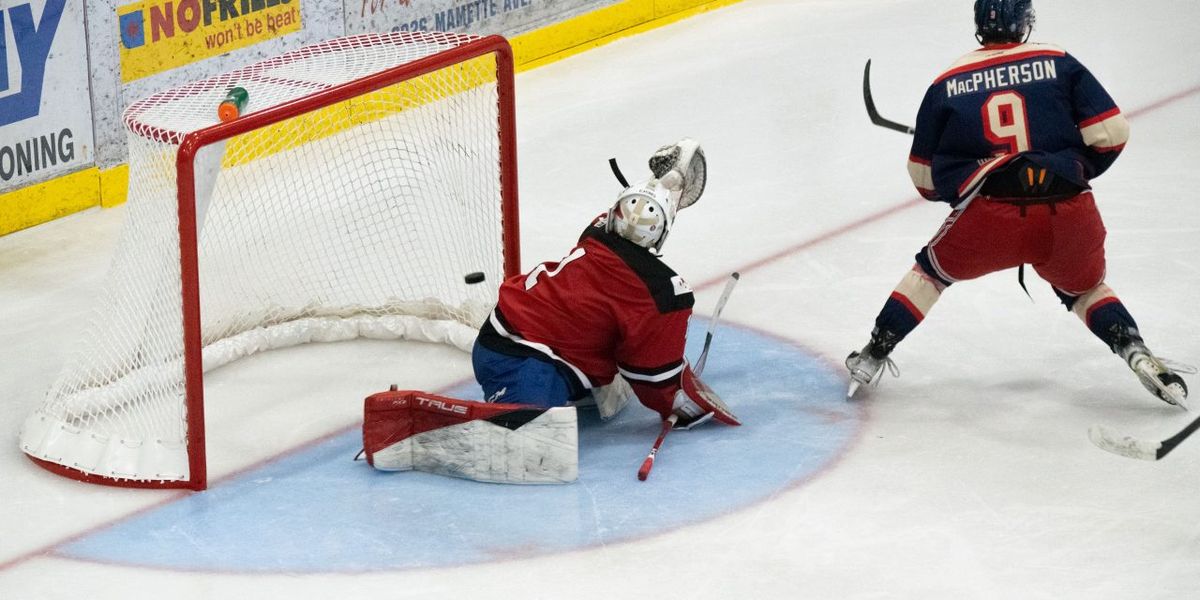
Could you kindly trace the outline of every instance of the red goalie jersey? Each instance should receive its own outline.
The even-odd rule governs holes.
[[[668,415],[687,366],[683,357],[687,327],[694,301],[691,287],[653,253],[606,229],[604,214],[583,232],[577,247],[559,262],[542,263],[527,274],[508,278],[500,288],[498,306],[481,329],[479,343],[495,351],[517,356],[538,353],[566,367],[574,376],[581,397],[594,387],[609,384],[618,372],[629,382],[642,403],[652,409]]]

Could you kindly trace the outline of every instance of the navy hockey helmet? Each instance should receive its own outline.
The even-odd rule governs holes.
[[[1032,0],[975,0],[974,10],[976,29],[976,39],[982,44],[992,43],[1023,42],[1027,40],[1032,30],[1035,20]]]

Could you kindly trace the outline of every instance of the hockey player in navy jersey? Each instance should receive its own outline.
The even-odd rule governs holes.
[[[714,392],[695,375],[684,356],[686,330],[693,304],[693,292],[686,282],[662,261],[659,254],[671,230],[677,210],[697,202],[705,186],[704,151],[691,139],[661,148],[649,162],[656,177],[624,189],[607,212],[596,218],[582,233],[575,248],[559,261],[542,263],[528,273],[507,279],[500,288],[498,304],[482,327],[472,353],[475,374],[489,402],[518,403],[549,407],[589,401],[594,395],[603,416],[616,414],[632,394],[644,405],[659,413],[664,420],[676,414],[676,427],[690,427],[712,417],[730,425],[739,423]]]
[[[931,84],[919,109],[908,167],[912,180],[924,198],[948,203],[954,209],[931,240],[916,256],[916,263],[902,279],[878,315],[868,344],[845,361],[851,376],[850,396],[860,385],[876,381],[886,365],[896,372],[889,355],[900,341],[918,326],[945,289],[955,283],[1028,263],[1051,286],[1064,305],[1132,369],[1144,386],[1164,402],[1183,406],[1187,393],[1186,383],[1169,365],[1148,350],[1132,316],[1105,281],[1104,229],[1089,184],[1113,164],[1129,137],[1128,123],[1108,93],[1084,66],[1059,47],[1027,42],[1034,23],[1032,0],[975,0],[976,36],[982,47],[961,58]]]

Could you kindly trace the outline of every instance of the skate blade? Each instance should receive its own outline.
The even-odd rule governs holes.
[[[1190,409],[1185,400],[1186,396],[1177,395],[1169,386],[1164,383],[1155,375],[1148,378],[1151,383],[1159,390],[1161,399],[1168,403],[1178,407],[1190,413]]]
[[[1183,409],[1184,411],[1191,412],[1191,409],[1182,397],[1174,397],[1174,401],[1175,405]]]
[[[1143,383],[1148,382],[1157,389],[1160,399],[1169,404],[1179,407],[1185,411],[1190,412],[1190,408],[1185,401],[1186,396],[1178,395],[1167,385],[1162,382],[1158,377],[1159,370],[1154,366],[1153,359],[1141,362],[1134,370]]]

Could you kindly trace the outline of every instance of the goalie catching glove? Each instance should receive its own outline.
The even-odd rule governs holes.
[[[670,190],[677,201],[678,209],[684,209],[697,202],[705,189],[706,177],[706,157],[698,142],[689,138],[683,138],[677,143],[665,146],[656,151],[649,160],[649,166],[654,176],[665,187]]]

